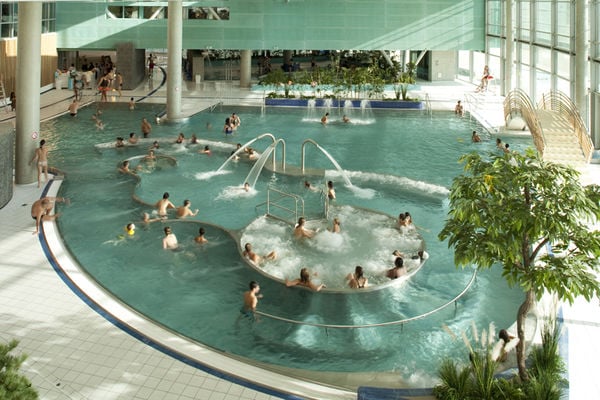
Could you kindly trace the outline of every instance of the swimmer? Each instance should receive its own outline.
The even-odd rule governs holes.
[[[258,299],[263,298],[262,294],[259,294],[260,288],[259,284],[252,280],[249,284],[249,290],[243,293],[243,305],[239,312],[244,316],[247,316],[253,318],[258,304]]]
[[[406,269],[404,266],[403,258],[401,257],[396,257],[394,261],[394,267],[390,269],[386,272],[386,276],[391,279],[393,280],[398,278],[406,274]]]
[[[159,143],[158,141],[154,141],[152,145],[149,149],[152,150],[159,149],[160,147]]]
[[[121,137],[117,137],[116,140],[115,147],[118,148],[123,147],[125,146],[124,141],[125,140]]]
[[[205,237],[205,229],[202,227],[200,227],[198,236],[195,237],[194,240],[196,243],[201,244],[208,242],[208,241]]]
[[[327,197],[331,200],[337,199],[336,198],[336,194],[333,186],[333,182],[332,181],[328,181],[327,184],[327,189],[328,187],[327,193]]]
[[[34,235],[38,233],[41,222],[46,221],[53,221],[61,215],[59,214],[50,215],[50,213],[54,207],[56,202],[61,202],[69,205],[69,199],[62,197],[44,197],[37,200],[32,204],[31,210],[31,214],[32,218],[36,221],[36,228],[33,233]]]
[[[158,210],[158,215],[164,218],[168,217],[167,216],[167,210],[170,209],[174,209],[176,208],[170,200],[168,200],[170,196],[168,192],[164,192],[162,199],[159,200],[155,205],[155,206]]]
[[[243,190],[246,192],[249,192],[250,190],[250,186],[248,182],[245,182],[243,186]]]
[[[249,260],[253,262],[257,266],[265,260],[275,260],[277,256],[275,251],[270,252],[263,257],[260,256],[254,252],[253,252],[251,243],[246,243],[242,255]]]
[[[259,157],[253,148],[247,148],[248,158],[248,159],[253,160],[257,159]]]
[[[350,119],[345,115],[343,115],[342,120],[345,123],[349,123],[350,121]]]
[[[236,115],[236,113],[232,113],[231,118],[230,116],[230,121],[234,128],[235,129],[236,129],[241,125],[241,121],[239,117],[239,116]]]
[[[190,144],[198,144],[198,142],[196,134],[193,134],[191,135]]]
[[[326,285],[322,283],[317,285],[311,281],[310,274],[307,268],[302,268],[300,272],[300,278],[290,281],[286,279],[286,287],[297,286],[303,286],[311,289],[314,291],[320,291],[321,289],[326,287]]]
[[[328,122],[329,113],[326,113],[321,119],[321,124],[326,125]]]
[[[128,160],[124,160],[126,161],[123,161],[122,165],[119,169],[119,172],[129,174],[133,173],[134,172],[129,169],[130,161]]]
[[[34,155],[29,164],[30,166],[35,160],[37,165],[37,177],[38,183],[37,187],[39,188],[41,185],[41,176],[43,172],[45,178],[45,182],[48,182],[48,150],[45,146],[46,141],[43,138],[39,143],[39,147],[35,150]]]
[[[368,279],[364,275],[363,268],[360,266],[355,266],[355,273],[351,273],[345,278],[348,282],[348,286],[353,289],[358,289],[367,287]]]
[[[472,139],[471,137],[472,142],[476,143],[481,142],[481,138],[480,137],[475,130],[474,132],[473,130],[472,135]]]
[[[135,134],[134,132],[130,132],[129,136],[128,143],[132,144],[136,144],[138,143],[138,139]]]
[[[132,111],[135,109],[135,102],[133,97],[131,97],[129,103],[128,102],[129,110]]]
[[[183,133],[179,133],[178,137],[177,138],[175,143],[179,144],[183,144],[185,139],[185,137]]]
[[[329,230],[330,232],[335,233],[340,233],[341,231],[341,224],[338,218],[334,218],[332,222],[332,226]]]
[[[499,138],[497,138],[496,141],[496,147],[501,150],[504,150],[504,144],[503,144],[501,139]]]
[[[166,249],[173,250],[178,248],[178,242],[176,237],[172,232],[171,228],[167,225],[164,229],[165,237],[164,237],[162,242],[163,246],[163,249]]]
[[[304,238],[311,238],[315,236],[316,232],[310,229],[305,228],[304,226],[306,221],[304,217],[299,217],[298,222],[295,227],[293,233],[295,238],[299,239]]]
[[[198,153],[204,154],[211,155],[212,153],[208,145],[205,145],[204,149],[198,151]]]
[[[177,208],[176,213],[176,217],[179,218],[185,218],[189,216],[196,216],[200,210],[196,209],[193,213],[190,208],[191,204],[190,200],[186,199],[185,201],[184,199],[183,205]]]
[[[129,236],[133,236],[135,233],[135,228],[136,228],[134,223],[130,223],[126,225],[124,229],[125,229],[126,234]]]
[[[305,181],[304,184],[304,186],[305,188],[314,192],[318,191],[319,189],[313,186],[309,181]]]
[[[504,153],[510,153],[509,145],[507,142],[504,146],[504,150],[503,148]]]
[[[156,159],[155,153],[153,149],[150,149],[148,153],[143,159],[145,161],[155,161]]]
[[[142,120],[141,127],[141,131],[143,135],[144,138],[146,138],[150,135],[152,128],[151,124],[146,120],[148,119],[144,118]]]
[[[237,150],[232,150],[230,154],[230,158],[234,161],[238,161],[240,157],[236,154],[235,155],[236,151]]]
[[[456,115],[460,116],[463,116],[464,110],[460,100],[458,100],[454,110]]]

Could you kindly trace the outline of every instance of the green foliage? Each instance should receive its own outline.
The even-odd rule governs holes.
[[[599,188],[594,186],[585,188],[580,185],[578,172],[570,167],[543,161],[533,150],[529,150],[523,155],[513,152],[500,156],[492,154],[487,159],[473,152],[460,158],[460,162],[464,163],[464,173],[454,179],[450,193],[450,208],[447,221],[439,236],[440,241],[448,239],[449,248],[453,246],[455,263],[459,266],[474,264],[481,270],[499,264],[503,267],[503,276],[511,286],[518,285],[527,295],[517,314],[519,344],[517,355],[521,379],[526,379],[524,327],[526,316],[534,296],[539,299],[545,291],[556,294],[560,300],[573,302],[577,295],[589,299],[600,294],[600,285],[594,274],[600,254],[600,232],[591,229],[589,225],[600,217]],[[545,253],[546,246],[551,248],[551,252]]]
[[[471,371],[469,367],[459,368],[453,360],[444,359],[438,371],[438,375],[442,383],[433,387],[433,393],[437,399],[448,400],[457,400],[466,399],[470,391],[470,373]]]
[[[18,341],[12,340],[6,345],[0,343],[0,399],[7,400],[30,400],[38,398],[38,394],[31,386],[31,384],[27,378],[19,374],[19,369],[27,356],[24,354],[17,356],[10,354],[18,345]]]

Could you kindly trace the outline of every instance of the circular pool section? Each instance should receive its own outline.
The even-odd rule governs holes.
[[[447,193],[452,177],[461,172],[457,158],[467,151],[494,151],[493,139],[479,145],[468,142],[472,128],[467,119],[455,118],[454,113],[434,113],[433,119],[423,112],[373,112],[372,123],[323,125],[306,118],[305,110],[270,110],[263,115],[259,109],[236,107],[195,115],[186,124],[154,125],[152,137],[161,140],[159,154],[175,158],[178,164],[140,173],[140,179],[118,173],[115,167],[120,161],[147,153],[147,144],[117,149],[93,147],[138,129],[142,117],[151,120],[158,109],[142,105],[133,113],[118,105],[104,106],[105,131],[96,131],[91,119],[94,108],[81,109],[77,119],[62,117],[43,124],[44,138],[52,145],[52,163],[67,174],[59,195],[72,198],[57,223],[68,249],[88,273],[117,297],[158,323],[217,350],[250,360],[293,369],[340,372],[395,371],[410,385],[418,385],[435,374],[441,358],[464,355],[464,345],[456,342],[441,328],[444,323],[456,332],[468,329],[473,321],[480,328],[492,321],[499,327],[511,325],[522,292],[507,288],[498,269],[481,273],[470,290],[456,304],[423,319],[404,324],[379,327],[334,329],[286,322],[265,317],[254,323],[240,316],[241,297],[251,279],[260,282],[264,297],[259,301],[260,312],[310,324],[354,326],[375,325],[411,318],[431,311],[453,299],[471,281],[472,271],[455,269],[452,254],[437,238],[447,213]],[[353,229],[371,232],[373,223],[350,210],[369,209],[390,217],[409,210],[427,247],[429,259],[419,272],[400,285],[357,295],[338,293],[316,293],[288,287],[248,266],[239,249],[253,222],[260,218],[268,186],[301,194],[305,178],[320,186],[333,179],[337,193],[333,211],[342,218],[342,229],[354,216]],[[299,166],[301,143],[309,137],[325,148],[344,170],[354,187],[349,187],[328,159],[317,151],[309,150],[305,160],[311,171],[326,170],[325,175],[289,175],[263,170],[250,193],[240,189],[253,164],[244,160],[229,165],[224,174],[215,174],[237,142],[245,143],[267,131],[285,139],[287,165]],[[141,215],[167,191],[177,207],[187,198],[200,210],[197,218],[142,224]],[[189,137],[193,132],[213,148],[212,156],[198,153],[199,147],[173,144],[179,131]],[[291,230],[277,235],[246,236],[260,252],[278,245],[278,240],[285,240]],[[225,137],[218,128],[232,111],[242,116],[242,126],[233,137]],[[163,227],[169,225],[179,240],[181,250],[176,252],[162,250]],[[288,259],[280,278],[296,278],[300,266]],[[345,260],[339,268],[351,272],[358,263],[368,265],[370,259]],[[529,139],[510,138],[511,148],[522,149],[531,145]],[[209,242],[200,246],[192,240],[203,226]],[[123,227],[130,221],[138,226],[134,236],[124,238]],[[390,240],[388,252],[381,259],[392,266],[392,250],[401,245]],[[253,144],[260,152],[270,143],[259,141]],[[392,231],[376,238],[384,242]],[[333,240],[320,243],[335,246]]]

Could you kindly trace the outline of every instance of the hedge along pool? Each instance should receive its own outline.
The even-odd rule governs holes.
[[[437,112],[432,117],[421,111],[374,111],[367,117],[351,114],[351,123],[341,123],[337,110],[332,110],[328,126],[319,124],[320,115],[309,115],[307,110],[289,109],[224,108],[195,115],[184,124],[154,125],[151,138],[161,142],[156,154],[175,158],[177,164],[163,163],[139,171],[140,181],[116,171],[121,160],[147,154],[148,142],[123,148],[96,148],[95,144],[113,142],[117,136],[127,136],[131,130],[139,134],[141,118],[153,121],[158,109],[143,105],[131,113],[124,104],[102,104],[104,130],[97,130],[91,118],[96,108],[83,108],[77,117],[64,116],[43,124],[43,136],[51,146],[51,163],[67,174],[59,195],[71,198],[71,205],[61,210],[58,227],[69,250],[88,273],[117,297],[151,319],[212,348],[257,362],[303,370],[345,372],[395,371],[410,385],[418,386],[435,375],[440,359],[447,356],[458,357],[465,354],[464,344],[455,341],[441,328],[444,323],[456,332],[470,328],[472,321],[480,328],[494,321],[498,328],[510,325],[522,299],[520,290],[508,289],[498,269],[479,274],[473,286],[457,303],[426,318],[400,326],[333,329],[284,322],[263,317],[256,323],[238,317],[243,294],[250,280],[259,280],[264,297],[259,304],[260,311],[292,320],[333,325],[379,324],[417,316],[445,304],[461,291],[471,279],[472,270],[457,270],[446,244],[436,240],[447,214],[447,194],[452,178],[462,171],[457,157],[469,151],[494,152],[494,138],[477,144],[469,142],[473,128],[466,118],[456,118],[453,113]],[[392,266],[392,251],[403,244],[390,235],[401,234],[373,214],[394,216],[409,210],[430,255],[424,267],[406,282],[379,290],[361,293],[316,293],[288,287],[250,267],[239,254],[240,241],[251,241],[259,254],[277,249],[283,277],[294,279],[302,266],[325,268],[329,265],[350,272],[360,263],[371,281],[376,282],[375,270]],[[338,196],[332,207],[332,215],[342,218],[342,236],[335,241],[323,234],[304,246],[310,265],[290,249],[292,226],[265,224],[258,229],[268,186],[303,196],[309,204],[312,194],[302,188],[306,178],[319,188],[332,179]],[[326,169],[325,175],[293,176],[263,170],[251,192],[240,190],[253,164],[245,160],[228,164],[225,174],[215,174],[238,142],[243,144],[266,132],[285,140],[287,165],[301,165],[300,150],[305,139],[313,139],[342,167],[345,178],[320,151],[308,145],[305,163],[309,169]],[[187,198],[200,213],[192,219],[142,224],[140,215],[153,209],[132,199],[134,194],[147,204],[155,204],[166,190],[177,207]],[[376,251],[377,261],[363,258],[363,251],[353,253],[357,239],[343,236],[345,228],[367,235],[385,251]],[[180,252],[162,250],[163,226],[170,225],[180,242]],[[235,111],[243,121],[233,136],[227,137],[221,132],[224,120]],[[178,132],[207,141],[195,146],[174,144]],[[529,138],[510,138],[510,147],[518,151],[532,145]],[[208,243],[198,246],[193,240],[200,226],[206,228]],[[134,236],[124,235],[123,227],[130,221],[138,226]],[[259,139],[251,145],[261,153],[270,143]],[[211,156],[197,153],[206,143],[212,147]],[[319,267],[310,256],[323,259]],[[349,252],[351,258],[339,258]]]

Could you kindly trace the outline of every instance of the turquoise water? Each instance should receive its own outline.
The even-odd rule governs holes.
[[[498,269],[480,274],[474,286],[457,304],[424,319],[401,326],[358,329],[330,329],[285,323],[263,317],[257,324],[238,317],[242,294],[250,280],[259,280],[264,296],[259,305],[261,311],[293,320],[343,325],[383,323],[421,315],[449,301],[465,287],[472,273],[454,268],[451,251],[436,239],[447,213],[447,191],[454,176],[462,171],[457,158],[467,151],[494,152],[494,138],[476,145],[469,141],[473,127],[466,118],[457,118],[451,113],[434,113],[433,119],[421,111],[373,111],[368,115],[352,115],[352,124],[336,123],[342,110],[331,110],[332,125],[318,124],[320,110],[267,109],[265,115],[253,108],[226,108],[196,115],[184,124],[154,125],[151,138],[162,140],[158,154],[174,157],[178,164],[161,163],[157,168],[140,171],[141,181],[117,172],[116,167],[122,160],[146,154],[147,144],[118,149],[93,147],[138,130],[142,117],[152,120],[163,107],[142,105],[132,113],[125,105],[103,104],[104,131],[97,131],[91,118],[95,108],[82,109],[76,118],[66,116],[43,124],[42,132],[51,149],[51,163],[67,174],[59,195],[71,198],[71,204],[58,221],[66,245],[83,267],[102,285],[137,310],[169,328],[216,349],[263,362],[295,368],[329,371],[398,371],[408,380],[434,375],[441,357],[465,355],[463,343],[455,342],[441,328],[444,323],[456,332],[468,329],[472,321],[481,328],[493,321],[500,328],[511,324],[522,299],[521,291],[507,288]],[[244,160],[228,165],[226,174],[214,175],[237,143],[244,143],[267,131],[286,141],[288,165],[300,165],[300,147],[305,138],[313,139],[333,157],[346,172],[353,186],[347,186],[344,179],[316,147],[307,146],[306,167],[327,169],[326,174],[305,177],[320,188],[328,180],[334,181],[338,198],[333,207],[334,213],[345,216],[341,228],[372,235],[386,251],[374,266],[371,259],[363,259],[353,236],[343,236],[339,243],[325,236],[306,246],[306,260],[284,253],[291,234],[283,227],[266,227],[260,235],[244,229],[263,213],[268,185],[301,195],[310,203],[312,195],[303,190],[304,177],[262,171],[253,189],[247,193],[240,189],[253,164]],[[391,263],[391,252],[403,243],[394,241],[387,226],[382,226],[361,211],[347,211],[368,209],[391,216],[409,210],[427,246],[428,262],[415,276],[398,286],[367,293],[313,293],[272,281],[243,261],[238,250],[242,240],[251,240],[259,255],[273,249],[282,250],[281,261],[282,277],[295,278],[301,266],[318,267],[313,256],[323,260],[322,269],[329,265],[350,272],[359,261],[373,271],[382,263]],[[200,213],[194,219],[142,224],[141,213],[149,211],[166,190],[177,207],[187,198]],[[197,153],[198,147],[173,144],[179,131],[210,142],[212,156]],[[178,252],[162,250],[163,226],[170,225],[182,246]],[[225,137],[220,131],[224,121],[234,111],[242,117],[242,125],[233,137]],[[511,149],[522,150],[532,144],[528,138],[510,138]],[[200,226],[206,228],[208,243],[200,246],[192,241]],[[123,238],[123,227],[129,222],[137,223],[136,234]],[[352,261],[336,257],[336,246],[349,249]],[[261,152],[271,143],[267,138],[252,145]],[[134,193],[142,202],[131,200]]]

